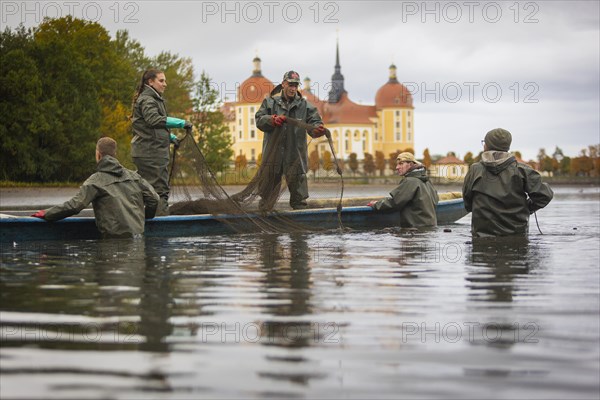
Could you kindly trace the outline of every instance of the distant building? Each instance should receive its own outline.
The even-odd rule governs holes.
[[[468,164],[453,155],[449,155],[434,162],[430,167],[429,172],[431,177],[439,178],[440,180],[455,181],[462,181],[468,172]]]
[[[412,96],[408,89],[397,80],[395,64],[390,66],[388,81],[376,91],[375,105],[361,105],[352,101],[344,86],[345,79],[340,70],[339,44],[336,48],[336,61],[327,100],[322,100],[312,93],[310,77],[305,78],[301,93],[307,100],[317,107],[327,128],[331,131],[335,150],[339,158],[347,159],[351,153],[356,153],[359,160],[364,159],[365,152],[373,155],[380,150],[387,159],[392,152],[414,149],[414,110]],[[279,82],[274,83],[262,75],[260,58],[255,57],[252,75],[243,82],[238,89],[236,101],[224,103],[223,108],[233,141],[234,156],[245,155],[248,160],[255,161],[262,150],[263,133],[255,127],[254,115],[262,102]],[[318,143],[319,155],[329,149],[328,143],[316,140],[311,143],[309,151]]]

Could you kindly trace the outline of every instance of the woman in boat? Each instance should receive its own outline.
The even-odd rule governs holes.
[[[416,160],[413,154],[408,152],[398,154],[396,170],[399,175],[405,177],[396,188],[391,192],[389,197],[379,201],[372,201],[367,204],[377,211],[389,211],[400,210],[400,225],[404,228],[435,226],[437,225],[436,207],[439,199],[438,194],[428,177],[424,166]]]
[[[179,145],[178,138],[168,129],[173,128],[183,128],[189,131],[193,125],[189,122],[178,118],[168,117],[163,94],[167,86],[166,78],[164,73],[155,69],[149,69],[143,73],[140,83],[133,99],[132,123],[133,133],[133,138],[131,142],[132,149],[131,154],[138,173],[152,185],[161,198],[157,215],[168,215],[168,201],[170,189],[168,182],[168,169],[170,144]]]

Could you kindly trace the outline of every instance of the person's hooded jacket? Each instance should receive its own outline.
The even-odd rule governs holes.
[[[404,228],[435,226],[437,225],[436,207],[439,200],[438,194],[427,175],[425,167],[419,167],[405,174],[399,185],[390,193],[391,197],[378,201],[373,205],[373,209],[377,211],[389,211],[399,210],[400,214],[400,226]]]
[[[132,120],[132,127],[134,136],[131,142],[132,147],[131,152],[132,157],[169,159],[170,135],[167,122],[168,118],[164,98],[150,86],[146,85],[135,102]]]
[[[101,234],[105,237],[125,237],[144,233],[145,218],[153,218],[158,204],[158,196],[150,184],[133,171],[124,168],[114,157],[105,156],[97,163],[97,172],[90,176],[83,184],[75,197],[61,205],[48,209],[45,214],[44,219],[48,221],[56,221],[77,214],[92,202],[97,226]]]
[[[530,214],[546,206],[553,197],[553,193],[548,184],[542,182],[540,174],[527,165],[516,161],[515,157],[508,152],[498,151],[487,151],[482,154],[482,162],[475,163],[471,166],[465,178],[463,186],[463,197],[466,210],[472,212],[472,233],[474,237],[520,235],[528,234],[528,223]]]

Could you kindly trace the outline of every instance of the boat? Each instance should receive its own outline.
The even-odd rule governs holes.
[[[270,221],[277,225],[278,221],[284,220],[321,229],[335,229],[339,227],[338,211],[334,206],[325,208],[312,208],[301,210],[288,210],[272,212],[265,214],[258,213],[213,215],[209,214],[198,215],[162,216],[146,221],[145,230],[145,237],[188,237],[262,231],[253,220]],[[17,243],[23,241],[58,240],[84,240],[101,238],[93,217],[71,217],[55,222],[49,222],[33,217],[22,217],[0,214],[0,234],[2,243]],[[384,213],[374,211],[370,206],[343,206],[340,215],[343,226],[355,230],[379,229],[399,226],[399,213],[392,212]],[[437,208],[438,225],[446,225],[454,223],[467,214],[462,197],[439,201]]]

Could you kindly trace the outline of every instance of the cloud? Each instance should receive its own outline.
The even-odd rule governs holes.
[[[477,151],[482,134],[497,125],[515,130],[515,143],[527,158],[534,158],[539,147],[552,148],[557,145],[567,152],[599,142],[600,42],[599,3],[594,1],[450,2],[424,1],[322,1],[318,2],[262,1],[249,2],[173,1],[167,2],[138,1],[134,2],[95,2],[101,7],[102,17],[99,21],[113,34],[119,29],[126,29],[153,55],[165,50],[192,58],[196,72],[205,71],[230,92],[252,73],[252,60],[257,53],[262,59],[263,75],[277,82],[285,71],[293,68],[323,88],[329,81],[334,68],[336,37],[339,37],[341,62],[346,88],[354,101],[373,104],[376,90],[387,81],[389,65],[393,62],[398,66],[398,80],[419,89],[415,94],[415,136],[417,153],[428,147],[438,153]],[[4,12],[2,24],[14,28],[23,18],[23,4],[31,10],[38,4],[39,15],[25,14],[26,24],[34,25],[43,12],[44,2],[5,2],[1,5],[20,8],[19,12]],[[81,18],[85,5],[93,2],[80,2],[74,15]],[[496,102],[492,91],[499,87],[503,93]],[[457,87],[463,91],[456,102]],[[321,97],[325,97],[326,89],[321,89]],[[95,8],[88,6],[89,16]]]

